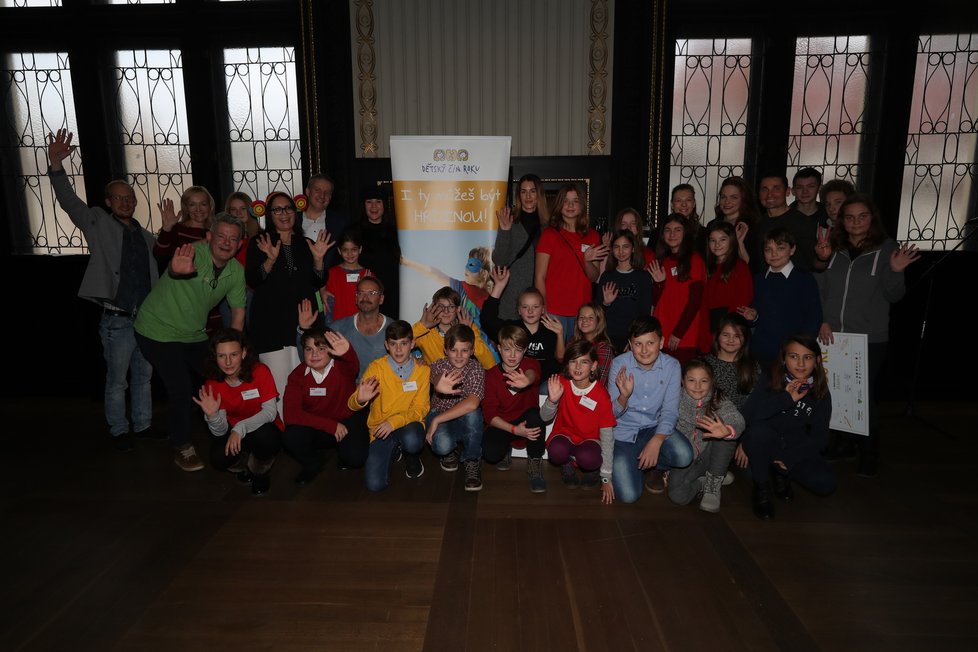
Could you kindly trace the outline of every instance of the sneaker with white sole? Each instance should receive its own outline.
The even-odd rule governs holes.
[[[481,478],[481,460],[477,459],[463,460],[464,474],[465,474],[464,487],[465,491],[470,492],[476,492],[481,491],[483,485]]]
[[[422,476],[424,472],[424,466],[419,454],[412,455],[410,454],[404,454],[405,468],[405,476],[411,479],[416,479]]]
[[[459,457],[457,451],[453,451],[439,459],[439,464],[442,469],[447,472],[452,472],[457,471],[459,464]]]
[[[654,469],[647,474],[645,486],[647,490],[654,494],[660,494],[666,491],[667,472]]]
[[[193,444],[185,444],[176,448],[174,459],[175,464],[183,470],[189,472],[198,471],[204,469],[204,464],[197,455]]]
[[[733,472],[727,471],[724,476],[722,482],[722,486],[728,486],[732,484],[735,480],[735,476]]]
[[[707,512],[714,513],[719,512],[721,501],[721,488],[724,477],[706,472],[703,486],[703,493],[699,505],[700,509]]]

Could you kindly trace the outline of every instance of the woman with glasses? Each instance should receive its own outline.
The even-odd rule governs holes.
[[[879,416],[874,396],[887,349],[890,305],[900,300],[905,293],[904,270],[920,257],[915,245],[901,245],[886,235],[876,206],[867,195],[854,194],[844,201],[839,209],[837,227],[832,230],[831,244],[832,250],[820,280],[824,322],[817,337],[824,344],[833,343],[833,332],[862,333],[868,336],[868,373],[870,433],[868,437],[857,436],[859,457],[857,473],[860,477],[874,477],[877,472],[879,448]],[[857,446],[850,435],[839,432],[827,455],[831,460],[853,455]]]
[[[271,370],[281,397],[284,391],[288,375],[299,363],[296,345],[297,314],[296,306],[305,299],[315,302],[317,291],[325,284],[327,273],[324,262],[325,254],[335,244],[326,230],[320,232],[314,242],[304,237],[292,197],[284,192],[272,192],[266,200],[265,231],[249,240],[246,270],[246,282],[253,290],[249,329],[252,349]]]

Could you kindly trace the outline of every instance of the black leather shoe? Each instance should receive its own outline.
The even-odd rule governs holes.
[[[252,495],[257,496],[264,495],[269,491],[270,485],[270,476],[267,474],[256,475],[252,475],[252,487],[251,491]]]
[[[155,425],[151,425],[144,430],[135,432],[134,436],[139,439],[155,441],[163,441],[168,439],[169,437],[168,433],[159,429]]]
[[[861,478],[867,479],[871,479],[876,477],[878,473],[878,459],[873,455],[866,454],[860,456],[859,462],[857,468],[856,475]]]
[[[771,477],[772,475],[773,494],[785,502],[792,502],[794,498],[793,488],[789,479],[776,470],[772,470]]]
[[[242,484],[252,484],[254,477],[249,471],[245,470],[235,474],[235,477],[238,482]]]
[[[294,483],[298,486],[304,486],[310,484],[318,475],[320,471],[316,471],[304,468],[294,477]]]
[[[120,435],[112,437],[113,448],[120,452],[127,452],[133,450],[134,446],[132,438],[129,433],[124,433]]]
[[[771,498],[770,483],[765,483],[761,484],[755,483],[754,488],[752,502],[752,509],[755,516],[763,520],[770,520],[774,518],[774,506]]]

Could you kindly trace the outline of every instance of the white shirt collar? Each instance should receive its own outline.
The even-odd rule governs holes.
[[[317,384],[321,384],[324,380],[329,374],[334,365],[335,361],[332,358],[328,364],[321,373],[316,371],[310,367],[306,367],[305,375],[312,374],[317,383]]]
[[[584,396],[588,394],[594,387],[597,382],[598,381],[594,381],[589,385],[585,388],[582,389],[578,388],[571,380],[570,386],[572,391],[574,395],[579,396]]]
[[[769,266],[765,276],[766,277],[772,273],[781,274],[786,278],[789,278],[791,273],[794,268],[793,262],[790,261],[780,270],[776,272],[773,271],[770,266]]]

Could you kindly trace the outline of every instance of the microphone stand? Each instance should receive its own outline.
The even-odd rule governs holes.
[[[968,219],[964,227],[968,232],[953,249],[948,250],[921,275],[912,287],[908,289],[907,293],[917,288],[926,280],[928,286],[916,354],[913,373],[910,386],[910,395],[905,411],[905,416],[915,419],[952,440],[957,440],[955,436],[920,417],[916,414],[914,404],[914,397],[922,358],[923,346],[931,302],[934,280],[934,272],[953,252],[957,250],[967,241],[973,237],[978,230],[974,225],[978,220],[978,216]]]

